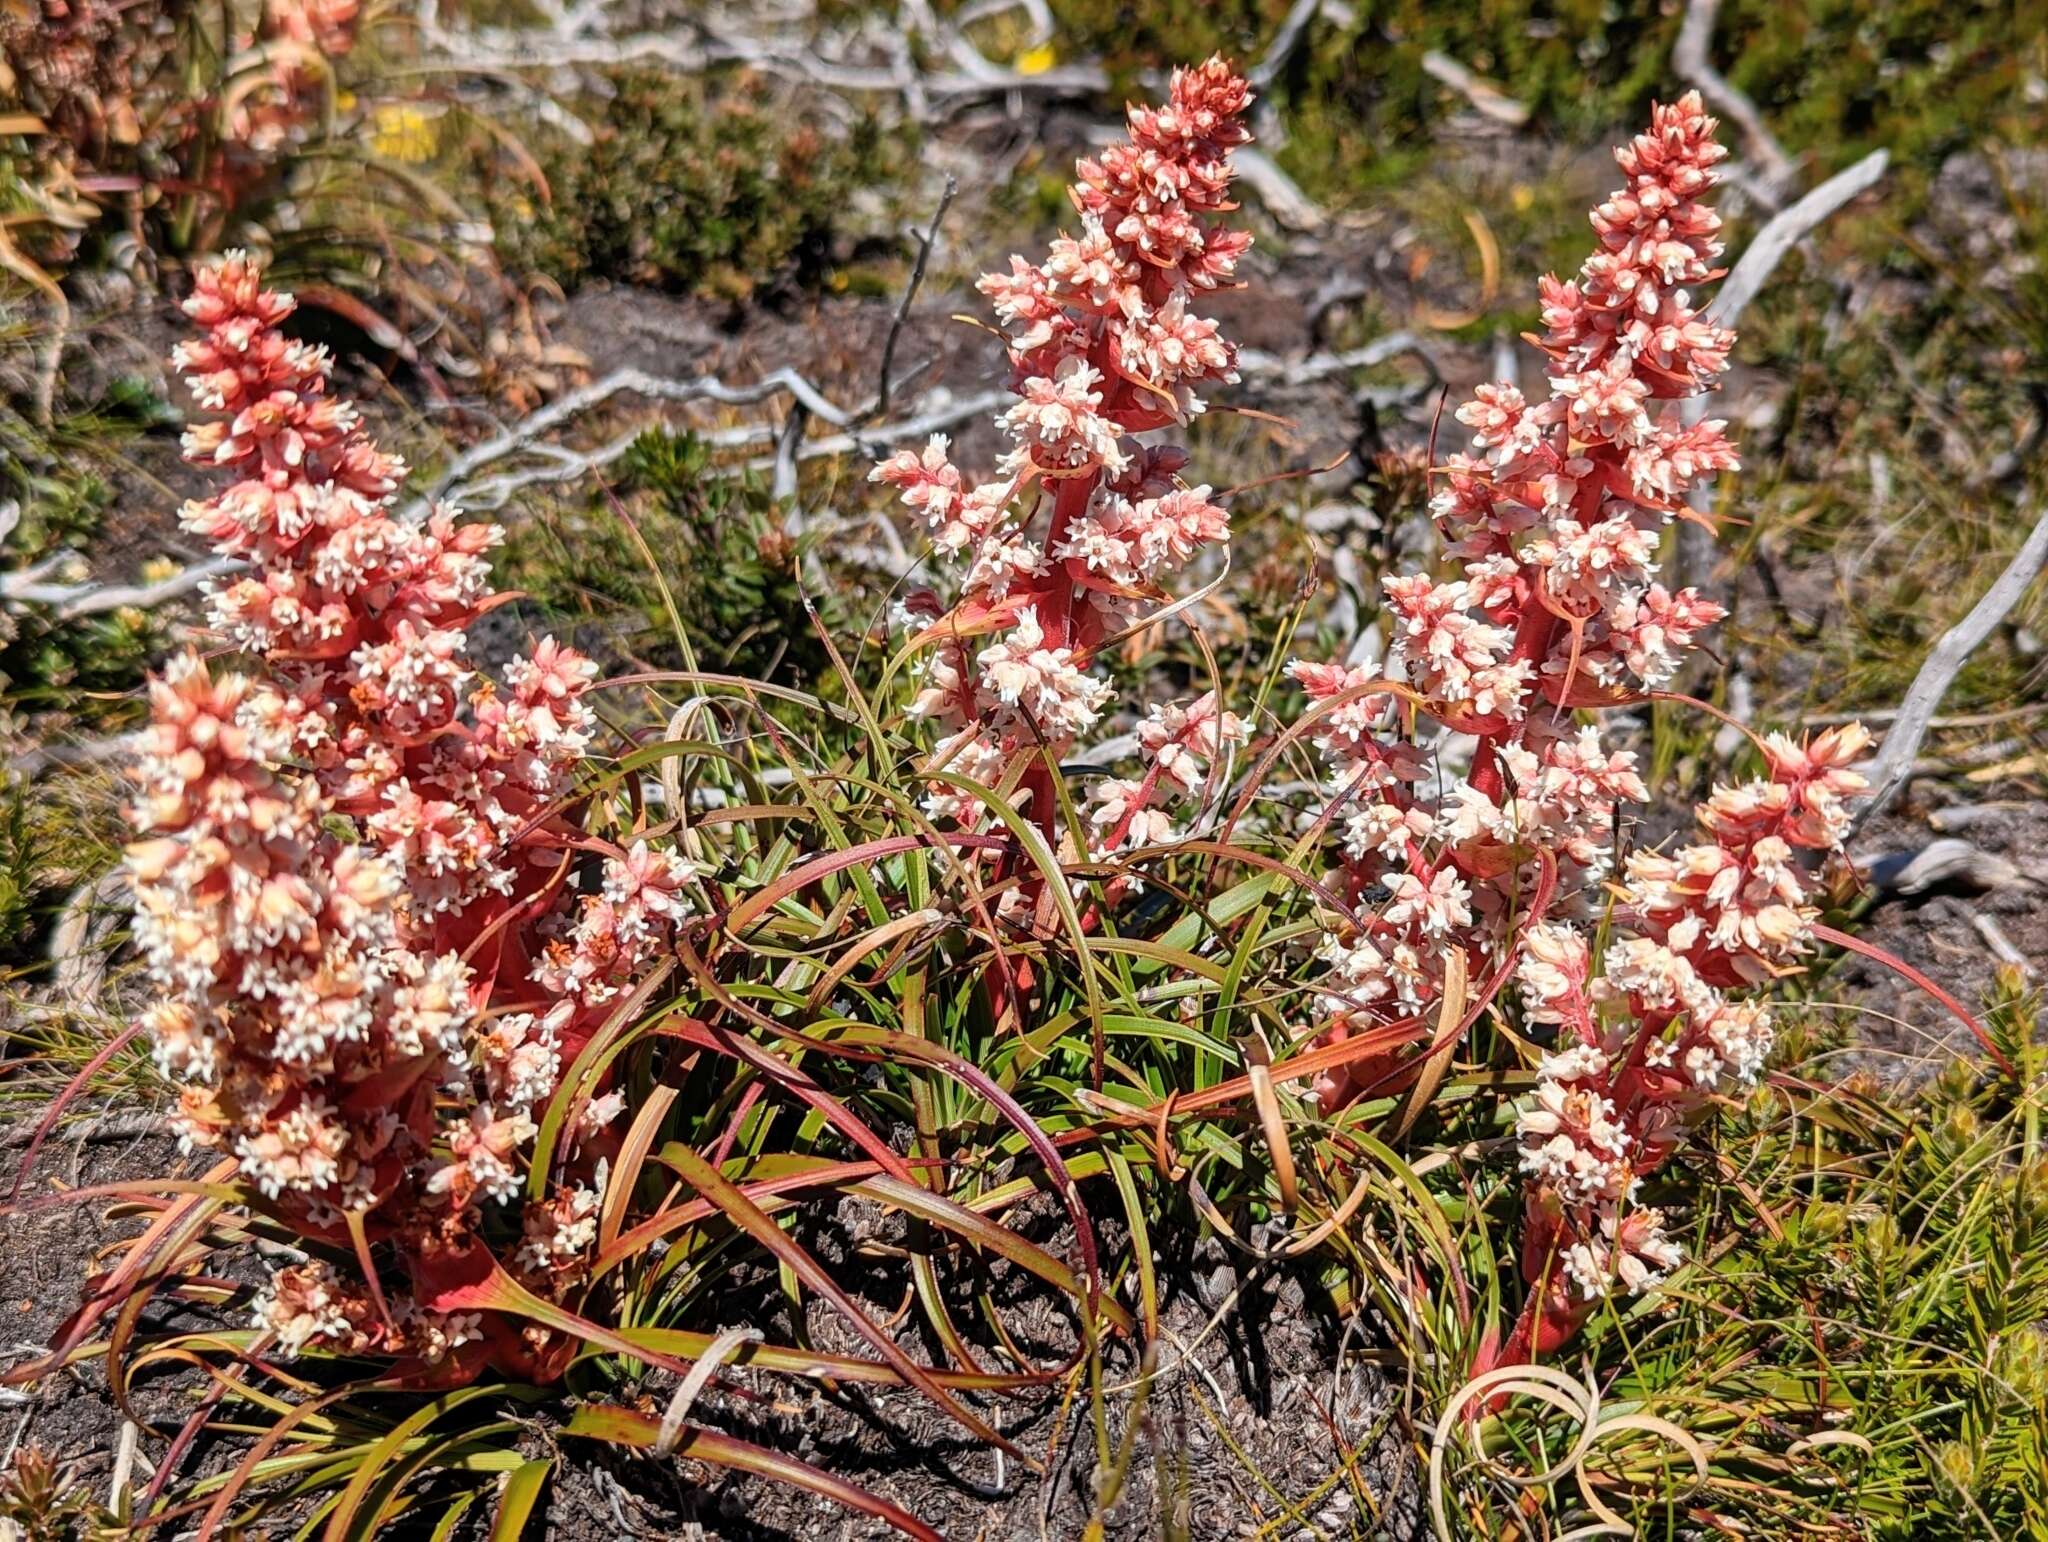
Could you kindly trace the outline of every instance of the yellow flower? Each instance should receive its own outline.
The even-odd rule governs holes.
[[[1028,77],[1040,75],[1052,68],[1057,62],[1058,57],[1054,48],[1049,42],[1025,51],[1016,57],[1015,68],[1018,74]]]
[[[371,121],[371,150],[381,158],[407,164],[417,164],[431,159],[438,147],[438,133],[433,119],[417,107],[407,104],[386,104],[374,110]]]

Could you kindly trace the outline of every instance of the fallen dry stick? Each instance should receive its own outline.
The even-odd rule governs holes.
[[[1762,165],[1764,181],[1772,191],[1789,187],[1796,169],[1788,155],[1777,142],[1754,103],[1714,67],[1711,60],[1711,44],[1719,9],[1719,0],[1691,0],[1672,52],[1673,64],[1679,74],[1697,85],[1713,107],[1740,126],[1754,158]]]
[[[1865,770],[1872,784],[1872,794],[1856,814],[1851,836],[1893,800],[1909,779],[1917,753],[1941,702],[1968,660],[2024,595],[2048,562],[2048,513],[2042,513],[2011,563],[1962,621],[1945,633],[1931,650],[1903,700],[1877,754]]]
[[[1713,322],[1731,329],[1786,255],[1836,212],[1877,183],[1888,168],[1888,151],[1879,149],[1823,183],[1774,216],[1757,232],[1706,311]],[[1680,530],[1681,568],[1690,582],[1703,578],[1704,528],[1687,522]],[[1683,422],[1694,425],[1704,417],[1712,397],[1700,394],[1683,401],[1680,409]],[[1701,515],[1711,515],[1712,496],[1703,482],[1688,497],[1688,505]]]

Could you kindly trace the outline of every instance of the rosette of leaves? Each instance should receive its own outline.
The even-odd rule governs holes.
[[[85,1485],[70,1480],[53,1457],[39,1445],[32,1442],[17,1449],[6,1471],[0,1474],[0,1525],[23,1542],[90,1542],[119,1535],[124,1529],[117,1518],[98,1505]]]

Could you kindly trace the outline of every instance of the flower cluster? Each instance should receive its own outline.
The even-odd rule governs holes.
[[[130,859],[138,939],[160,993],[142,1020],[161,1068],[183,1087],[177,1122],[188,1144],[230,1154],[247,1180],[310,1236],[338,1240],[352,1212],[374,1237],[393,1237],[421,1287],[472,1248],[482,1208],[515,1200],[542,1107],[621,985],[647,963],[688,908],[692,865],[644,844],[603,856],[594,893],[575,892],[571,846],[592,847],[566,813],[594,722],[584,697],[595,666],[549,639],[505,668],[503,689],[480,677],[468,656],[468,629],[493,602],[485,556],[501,534],[442,507],[416,520],[393,511],[404,468],[372,443],[352,406],[329,394],[329,356],[286,335],[291,299],[264,289],[254,264],[234,254],[200,273],[185,309],[202,330],[173,356],[199,403],[218,415],[187,430],[186,456],[230,479],[215,497],[186,506],[184,523],[246,569],[210,592],[212,625],[261,664],[254,675],[222,672],[188,653],[154,682]],[[288,1346],[312,1336],[353,1344],[372,1320],[388,1353],[459,1343],[462,1332],[312,1274],[279,1281],[258,1312]],[[529,1208],[526,1231],[544,1240],[543,1275],[567,1261],[589,1190],[573,1182],[602,1160],[600,1131],[620,1100],[600,1095],[569,1135],[568,1188]]]
[[[333,64],[353,50],[361,20],[362,0],[265,0],[253,31],[239,40],[247,57],[259,62],[228,96],[229,106],[222,124],[227,163],[213,173],[222,194],[229,202],[319,115],[321,91],[332,91]]]
[[[1669,680],[1697,634],[1723,615],[1713,600],[1659,582],[1655,549],[1698,481],[1737,462],[1720,421],[1687,422],[1677,403],[1714,387],[1734,338],[1695,309],[1690,287],[1717,277],[1719,218],[1701,200],[1724,153],[1696,93],[1654,110],[1651,128],[1615,153],[1628,182],[1592,214],[1599,245],[1575,280],[1541,284],[1550,394],[1534,404],[1511,384],[1482,385],[1458,411],[1472,448],[1449,457],[1433,507],[1460,576],[1392,576],[1384,584],[1391,635],[1384,670],[1295,663],[1331,782],[1324,818],[1342,843],[1344,913],[1328,925],[1317,1030],[1327,1039],[1429,1020],[1455,955],[1472,981],[1513,966],[1529,1018],[1557,1035],[1518,1127],[1529,1196],[1524,1269],[1535,1291],[1510,1357],[1551,1349],[1614,1284],[1645,1290],[1679,1261],[1656,1210],[1633,1204],[1640,1179],[1673,1151],[1686,1119],[1711,1094],[1753,1081],[1771,1042],[1764,1008],[1727,993],[1766,983],[1795,963],[1813,921],[1795,854],[1839,840],[1861,731],[1833,733],[1806,747],[1770,740],[1768,780],[1718,792],[1701,813],[1704,840],[1669,857],[1639,850],[1614,874],[1623,811],[1649,798],[1632,753],[1609,750],[1583,710],[1626,704]],[[1326,1075],[1316,1088],[1325,1109],[1411,1073],[1412,1061],[1376,1047]],[[1586,926],[1613,880],[1626,927],[1600,960],[1590,957]]]
[[[1570,925],[1540,925],[1524,939],[1516,975],[1529,1019],[1557,1026],[1557,1048],[1539,1063],[1537,1092],[1518,1120],[1522,1168],[1530,1180],[1524,1270],[1539,1292],[1512,1348],[1523,1353],[1552,1349],[1616,1285],[1637,1293],[1657,1283],[1681,1259],[1655,1208],[1634,1203],[1640,1183],[1674,1151],[1686,1120],[1714,1095],[1741,1091],[1755,1084],[1773,1042],[1770,1014],[1762,1001],[1730,995],[1793,970],[1809,944],[1814,915],[1796,852],[1833,849],[1847,831],[1847,800],[1866,785],[1850,765],[1869,745],[1863,729],[1830,730],[1803,747],[1775,734],[1764,741],[1768,778],[1720,789],[1697,811],[1701,839],[1672,855],[1633,852],[1618,890],[1617,929],[1595,978],[1585,936]]]
[[[1198,390],[1236,380],[1234,348],[1192,306],[1201,294],[1228,284],[1251,238],[1213,221],[1230,208],[1231,150],[1246,142],[1247,84],[1220,59],[1174,74],[1166,106],[1129,108],[1129,139],[1080,164],[1072,192],[1080,233],[1057,238],[1043,264],[1012,257],[1010,271],[980,280],[1006,328],[1016,402],[999,420],[1011,442],[994,481],[970,483],[952,463],[944,437],[880,463],[871,478],[893,485],[930,528],[936,548],[970,562],[959,603],[948,613],[929,592],[910,596],[905,613],[920,625],[922,688],[911,711],[943,730],[933,765],[992,787],[1018,753],[1056,752],[1102,720],[1113,691],[1089,666],[1104,642],[1163,596],[1162,582],[1230,532],[1211,488],[1184,482],[1185,452],[1134,436],[1187,422],[1204,410]],[[1138,778],[1106,778],[1094,791],[1087,816],[1103,851],[1165,839],[1172,831],[1171,799],[1199,799],[1210,761],[1244,734],[1239,721],[1209,698],[1154,710],[1137,733],[1147,766]],[[1057,812],[1042,764],[1025,770],[1018,796],[1049,833]],[[927,808],[973,824],[981,808],[950,784],[935,784]]]

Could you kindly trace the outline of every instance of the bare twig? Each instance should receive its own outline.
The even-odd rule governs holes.
[[[6,764],[9,771],[24,778],[32,778],[52,769],[68,767],[87,767],[122,758],[134,752],[141,743],[141,734],[123,734],[107,737],[37,745],[13,755]]]
[[[790,437],[790,421],[744,424],[700,436],[714,450],[731,451],[762,444],[776,447],[769,455],[747,462],[750,468],[777,471],[792,492],[796,463],[823,456],[877,452],[893,444],[919,440],[995,411],[1013,399],[1007,390],[993,390],[944,402],[893,423],[871,423],[875,405],[854,412],[838,407],[801,373],[786,365],[749,384],[731,385],[716,376],[666,378],[635,368],[620,369],[557,399],[455,457],[424,493],[407,505],[402,518],[422,519],[436,501],[451,501],[479,511],[496,510],[524,488],[577,481],[625,456],[640,434],[637,428],[590,450],[576,450],[546,441],[548,436],[616,397],[631,394],[666,403],[753,404],[786,392],[806,418],[816,418],[842,431],[818,438]],[[129,605],[145,608],[185,594],[210,579],[239,571],[242,565],[216,557],[146,586],[56,585],[39,582],[45,567],[0,577],[0,599],[59,605],[60,620]],[[1402,330],[1346,352],[1318,352],[1296,360],[1251,349],[1239,356],[1240,373],[1272,375],[1282,385],[1304,385],[1378,365],[1405,354],[1420,361],[1433,384],[1443,378],[1436,362],[1419,336]],[[486,469],[519,456],[537,457],[541,463],[481,475]]]
[[[1786,255],[1830,216],[1874,185],[1886,172],[1889,152],[1879,149],[1823,183],[1774,216],[1756,234],[1708,307],[1709,319],[1732,328]],[[1688,521],[1680,529],[1680,568],[1687,580],[1701,580],[1711,560],[1710,538],[1705,528]],[[1682,421],[1689,425],[1699,422],[1708,410],[1709,395],[1686,397],[1680,408]],[[1706,482],[1697,483],[1688,494],[1688,505],[1703,516],[1712,514],[1712,489]]]
[[[1876,184],[1888,169],[1888,152],[1880,148],[1823,183],[1774,216],[1756,234],[1707,309],[1712,319],[1721,325],[1733,327],[1787,253],[1837,211]]]
[[[1913,764],[1939,704],[1968,660],[2024,595],[2048,561],[2048,512],[2043,512],[2011,563],[1962,621],[1945,633],[1935,644],[1902,701],[1897,716],[1868,770],[1873,792],[1854,817],[1852,835],[1894,799],[1909,778]]]
[[[2018,970],[2025,978],[2032,979],[2036,972],[2032,963],[2013,943],[1993,916],[1973,909],[1970,913],[1971,923],[1992,953],[2001,963]]]
[[[1262,57],[1246,71],[1246,79],[1254,89],[1263,92],[1287,65],[1306,35],[1309,25],[1322,9],[1323,0],[1295,0]]]
[[[673,1394],[659,1430],[654,1449],[657,1455],[666,1456],[672,1453],[681,1437],[688,1414],[695,1400],[716,1375],[729,1356],[746,1344],[762,1342],[763,1335],[760,1329],[750,1326],[737,1326],[723,1329],[704,1353],[692,1366],[689,1373]]]
[[[802,515],[793,503],[798,490],[798,454],[808,421],[808,413],[800,403],[793,406],[784,423],[775,452],[771,484],[771,496],[776,502],[788,504],[788,529],[791,534],[797,534],[802,527]]]
[[[145,609],[184,595],[211,580],[240,570],[241,564],[222,557],[191,565],[152,583],[136,585],[108,585],[93,581],[74,584],[53,584],[36,581],[39,574],[48,570],[48,564],[0,578],[0,600],[55,607],[57,621],[67,621],[128,606]]]
[[[526,446],[531,451],[547,453],[548,463],[465,482],[449,489],[447,497],[467,508],[485,512],[502,508],[515,493],[532,486],[574,482],[624,456],[642,432],[636,428],[595,449],[582,452],[565,451],[558,446]],[[1008,391],[991,391],[944,403],[918,415],[887,424],[873,424],[826,437],[806,439],[793,450],[797,463],[823,456],[875,452],[888,445],[921,439],[990,413],[1012,399]],[[746,424],[698,436],[711,449],[725,451],[781,442],[787,424]],[[772,453],[745,462],[748,470],[774,470],[777,457]]]
[[[433,500],[449,496],[480,468],[535,446],[545,435],[615,396],[631,393],[658,401],[681,403],[703,400],[725,405],[747,405],[787,392],[811,414],[839,427],[853,420],[796,370],[782,366],[749,385],[731,386],[715,376],[688,378],[663,377],[630,367],[619,369],[529,414],[505,432],[458,455],[439,476],[428,494],[407,512],[419,516]]]
[[[807,441],[801,448],[799,459],[861,452],[891,444],[921,439],[992,412],[1015,399],[1008,390],[993,390],[946,402],[923,413],[886,425],[874,425]]]
[[[1739,125],[1762,172],[1765,183],[1776,189],[1789,188],[1796,173],[1793,162],[1773,136],[1754,103],[1715,68],[1711,60],[1711,43],[1721,0],[1690,0],[1673,51],[1673,64],[1678,74],[1698,86],[1712,106]]]
[[[920,289],[946,213],[957,192],[957,178],[948,175],[928,230],[918,236],[918,253],[883,347],[876,398],[872,406],[862,415],[863,419],[880,416],[887,411],[891,398],[895,353],[913,303]]]
[[[2025,882],[2023,871],[2008,860],[1957,837],[1942,837],[1913,850],[1886,852],[1857,858],[1856,866],[1877,893],[1913,896],[1938,888],[1957,884],[1980,892]]]
[[[109,960],[105,940],[111,917],[128,893],[127,871],[119,867],[76,889],[68,899],[52,929],[47,952],[52,969],[55,992],[63,1000],[81,1009],[92,1007],[106,978]]]
[[[1996,821],[2009,815],[2032,818],[2048,814],[2048,804],[2035,800],[1961,804],[1933,811],[1928,816],[1928,823],[1937,833],[1951,834]]]
[[[923,122],[977,100],[1040,96],[1093,95],[1107,89],[1107,74],[1093,63],[1062,66],[1028,74],[986,59],[957,29],[928,12],[920,21],[960,69],[921,72],[904,44],[903,30],[891,23],[869,34],[868,54],[888,59],[879,65],[828,56],[820,44],[793,27],[761,29],[758,9],[693,9],[686,23],[614,36],[596,32],[581,12],[549,27],[443,26],[436,0],[420,0],[414,14],[418,36],[438,68],[468,73],[616,66],[653,61],[693,75],[721,65],[739,64],[831,90],[896,98],[911,118]]]
[[[129,1514],[129,1485],[134,1470],[140,1430],[133,1420],[124,1418],[121,1423],[106,1504],[109,1511],[117,1515]]]
[[[1253,192],[1270,215],[1289,230],[1308,232],[1324,229],[1328,222],[1328,215],[1268,154],[1247,145],[1235,151],[1234,162],[1243,184]]]
[[[47,429],[53,425],[57,385],[62,373],[62,361],[70,339],[71,309],[58,289],[55,293],[54,321],[44,358],[37,374],[35,407],[36,421],[40,427]]]

